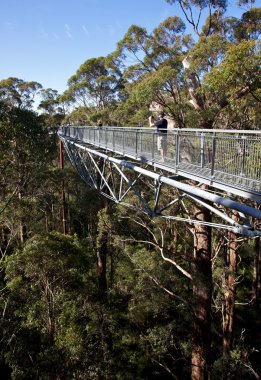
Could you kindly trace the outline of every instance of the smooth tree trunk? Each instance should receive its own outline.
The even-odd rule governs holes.
[[[236,280],[237,260],[238,248],[237,235],[232,232],[229,232],[228,237],[227,260],[228,273],[225,276],[225,304],[223,322],[223,349],[224,353],[228,353],[231,349],[232,345],[233,332],[234,318],[235,299],[236,293]]]
[[[24,217],[22,217],[20,221],[20,238],[21,244],[24,244],[26,241],[28,237],[27,232],[27,228],[26,224],[24,220]],[[18,195],[20,201],[22,201],[23,195],[21,190]]]
[[[104,230],[100,232],[100,236],[98,240],[98,254],[97,261],[98,273],[98,277],[99,289],[103,297],[105,297],[107,292],[107,260],[108,248],[107,250],[108,242],[108,232]]]
[[[61,210],[62,218],[63,234],[65,234],[65,236],[68,232],[67,215],[67,207],[65,195],[65,184],[64,179],[62,179],[61,184]],[[60,139],[59,146],[59,159],[60,169],[63,170],[64,170],[64,163],[63,146],[62,142]]]
[[[210,378],[210,359],[211,337],[211,308],[212,286],[211,246],[211,227],[201,224],[195,225],[194,235],[193,286],[193,336],[192,359],[192,369],[191,376],[192,380],[205,380]],[[208,222],[212,219],[209,210],[203,207],[201,207],[196,209],[195,218],[200,221],[204,221]]]
[[[101,345],[103,360],[102,358],[103,366],[103,377],[105,380],[109,380],[113,378],[111,372],[110,364],[110,360],[112,348],[112,335],[110,329],[110,323],[108,319],[109,307],[108,302],[108,298],[107,267],[107,257],[109,249],[108,248],[109,240],[108,225],[106,225],[108,207],[106,206],[103,211],[100,215],[99,232],[97,243],[97,266],[98,282],[100,302],[99,309],[99,318],[101,338]]]
[[[211,229],[209,226],[197,224],[195,228],[194,233],[194,258],[193,291],[193,301],[194,305],[193,314],[193,337],[192,360],[192,380],[201,380],[210,378],[210,357],[211,335],[211,308],[212,286],[211,248]],[[190,99],[189,101],[199,115],[204,112],[206,107],[204,98],[200,93],[201,83],[195,72],[191,71],[191,64],[188,56],[182,61],[186,76],[186,80]],[[200,221],[211,221],[210,211],[203,206],[195,210],[195,217]],[[213,120],[205,117],[203,117],[199,126],[200,128],[213,129]],[[207,188],[206,184],[204,187]]]
[[[260,303],[261,289],[261,239],[260,237],[256,237],[254,243],[254,252],[253,273],[252,288],[253,300],[254,302],[258,307]],[[257,228],[261,228],[261,223],[257,221]],[[256,204],[256,209],[257,207],[260,211],[261,209],[261,205]]]

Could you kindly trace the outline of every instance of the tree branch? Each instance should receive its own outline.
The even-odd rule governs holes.
[[[155,283],[158,287],[171,296],[177,300],[182,302],[186,304],[187,304],[187,301],[181,297],[177,295],[168,289],[163,285],[161,283],[156,277],[148,273],[148,271],[141,266],[139,265],[135,262],[135,263],[130,254],[127,254],[129,258],[135,265],[136,266],[147,275],[150,280]]]

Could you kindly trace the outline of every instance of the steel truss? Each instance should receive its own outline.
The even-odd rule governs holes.
[[[169,176],[164,172],[157,173],[147,169],[146,163],[138,163],[134,161],[126,161],[126,157],[113,156],[112,152],[100,149],[96,149],[92,146],[76,142],[60,135],[59,137],[62,141],[70,160],[75,167],[78,173],[88,186],[96,189],[102,194],[116,203],[127,206],[145,213],[150,216],[196,224],[202,224],[218,228],[229,230],[246,237],[261,236],[261,230],[253,226],[261,226],[261,211],[242,202],[232,199],[230,195],[218,195],[215,190],[201,188],[202,184],[192,185],[185,183],[186,178],[178,176]],[[191,202],[200,204],[210,210],[215,221],[210,223],[196,220],[191,217]],[[231,210],[237,211],[237,222],[231,216]]]

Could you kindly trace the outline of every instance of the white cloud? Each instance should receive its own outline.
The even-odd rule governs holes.
[[[60,40],[61,39],[59,35],[58,35],[54,32],[52,34],[53,36],[56,40]]]
[[[85,35],[88,36],[89,36],[89,32],[84,24],[83,26],[82,24],[82,28],[83,30]]]
[[[71,39],[73,38],[72,35],[71,30],[68,24],[65,24],[65,28],[67,36]]]

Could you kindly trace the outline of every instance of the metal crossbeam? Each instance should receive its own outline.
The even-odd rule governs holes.
[[[97,149],[93,146],[78,142],[59,133],[70,159],[76,168],[79,174],[89,186],[96,188],[105,196],[117,203],[120,203],[143,212],[153,217],[158,217],[193,223],[201,223],[209,225],[213,227],[223,228],[248,237],[261,236],[261,230],[255,229],[253,226],[255,222],[261,220],[261,211],[247,204],[238,202],[230,197],[218,195],[214,191],[200,189],[200,183],[197,187],[184,182],[187,178],[178,176],[168,176],[167,172],[157,168],[157,171],[147,169],[151,168],[149,164],[145,169],[139,160],[126,160],[126,158],[118,157],[106,150]],[[207,207],[212,213],[214,222],[210,223],[201,222],[197,220],[193,220],[190,215],[191,205],[191,201]],[[238,212],[239,222],[236,222],[229,216],[230,210],[234,210]]]

